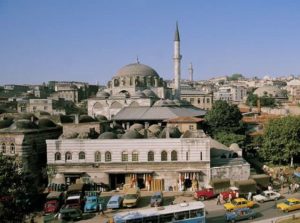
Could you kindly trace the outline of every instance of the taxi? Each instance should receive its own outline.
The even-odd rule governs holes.
[[[255,203],[252,201],[247,200],[243,198],[237,198],[233,200],[229,203],[225,203],[224,206],[225,210],[227,211],[231,211],[236,209],[245,208],[251,208],[253,207]]]
[[[283,211],[283,212],[287,212],[300,209],[300,199],[294,198],[289,198],[288,200],[287,198],[284,202],[280,203],[277,204],[277,208]]]

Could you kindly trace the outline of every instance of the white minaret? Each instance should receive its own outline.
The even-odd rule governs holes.
[[[192,83],[193,81],[193,66],[191,62],[188,69],[189,73],[189,78]]]
[[[178,27],[178,23],[176,23],[176,28],[174,42],[174,58],[173,56],[174,64],[174,84],[175,96],[174,94],[175,99],[180,99],[180,89],[181,71],[181,60],[182,56],[180,54],[180,39]]]

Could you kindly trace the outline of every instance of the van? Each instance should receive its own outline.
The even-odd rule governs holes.
[[[140,197],[140,189],[138,188],[129,188],[126,193],[124,197],[123,203],[123,207],[136,207],[139,199]]]

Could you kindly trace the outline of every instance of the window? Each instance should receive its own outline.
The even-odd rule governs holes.
[[[44,106],[44,110],[48,110],[48,106]]]
[[[105,151],[105,162],[110,162],[111,160],[111,153],[107,151],[106,153]]]
[[[198,104],[202,103],[201,102],[201,99],[199,97],[198,99]]]
[[[36,109],[36,106],[33,106],[33,111],[36,111],[37,107]]]
[[[210,99],[208,98],[206,99],[207,103],[210,103]]]
[[[161,161],[167,161],[167,152],[166,151],[162,151],[161,156]]]
[[[101,160],[101,154],[98,150],[96,153],[95,151],[95,162],[100,162]]]
[[[15,154],[15,145],[12,143],[10,146],[10,152],[11,154]]]
[[[128,160],[128,153],[124,151],[123,153],[122,151],[122,162],[127,162]]]
[[[134,151],[132,154],[132,161],[138,161],[138,152]]]
[[[177,161],[177,153],[174,149],[171,153],[171,161]]]
[[[154,161],[154,152],[153,151],[149,151],[148,154],[148,161]]]
[[[79,160],[84,160],[85,158],[85,153],[83,152],[79,152]]]
[[[202,152],[200,152],[200,160],[204,159],[203,158]]]
[[[190,98],[190,103],[193,104],[194,102],[194,98]]]
[[[58,152],[56,152],[55,155],[55,160],[61,160],[61,154]]]
[[[189,160],[189,154],[190,153],[186,152],[186,160]]]
[[[1,149],[2,153],[6,153],[6,144],[4,143],[2,143]]]
[[[194,125],[189,125],[189,130],[194,130]]]
[[[65,156],[65,160],[72,160],[72,154],[70,152],[66,152]]]

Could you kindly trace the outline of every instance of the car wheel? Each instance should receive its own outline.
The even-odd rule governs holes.
[[[203,196],[201,196],[197,199],[200,201],[204,201],[205,199],[205,197]]]

